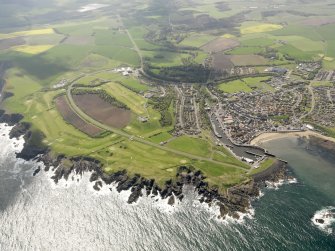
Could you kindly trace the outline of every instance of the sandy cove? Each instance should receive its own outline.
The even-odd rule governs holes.
[[[326,140],[331,141],[335,143],[335,138],[325,136],[321,134],[314,131],[308,130],[307,131],[297,132],[279,132],[263,133],[258,136],[252,140],[251,140],[250,144],[253,145],[258,146],[265,142],[278,139],[289,137],[308,137],[313,136]]]

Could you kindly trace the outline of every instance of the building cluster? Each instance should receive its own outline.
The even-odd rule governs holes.
[[[177,94],[176,107],[176,121],[174,133],[176,136],[184,134],[194,135],[199,134],[201,130],[199,118],[199,108],[196,99],[198,95],[198,91],[191,85],[182,84],[181,86],[174,86]]]
[[[53,85],[53,87],[54,89],[61,88],[67,85],[68,84],[68,80],[67,79],[64,79],[60,80],[57,84]]]
[[[128,76],[134,72],[134,70],[130,67],[123,67],[115,69],[116,72],[120,73],[124,76]]]
[[[314,79],[316,81],[335,81],[335,71],[331,70],[332,71],[320,70],[316,75]]]
[[[335,88],[334,86],[332,87],[315,87],[314,90],[315,102],[315,106],[313,112],[310,114],[309,119],[315,123],[326,127],[335,127]]]
[[[274,80],[270,80],[270,84],[279,88],[276,92],[266,92],[256,91],[249,93],[242,92],[233,94],[225,94],[217,92],[215,93],[219,98],[219,103],[212,107],[208,114],[214,115],[228,136],[236,143],[241,144],[245,144],[249,142],[258,134],[263,132],[280,131],[293,131],[302,130],[303,125],[300,119],[306,112],[305,106],[310,106],[311,101],[309,98],[310,95],[306,86],[304,83],[289,85],[284,83],[281,78],[275,78]],[[216,92],[213,88],[212,92]]]
[[[308,63],[301,63],[297,65],[295,70],[295,74],[299,75],[304,78],[306,79],[310,79],[310,75],[314,73],[317,73],[322,67],[321,63],[319,62],[310,62]]]
[[[230,75],[233,76],[248,75],[252,75],[257,73],[256,69],[252,67],[235,67],[230,70]]]

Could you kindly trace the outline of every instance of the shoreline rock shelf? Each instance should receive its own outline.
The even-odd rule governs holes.
[[[68,180],[71,173],[82,175],[86,172],[91,172],[90,180],[93,184],[93,189],[98,191],[102,188],[104,184],[109,185],[114,183],[118,192],[129,190],[131,192],[127,202],[130,204],[137,202],[140,197],[144,195],[153,197],[159,196],[163,199],[167,199],[167,203],[172,206],[178,201],[182,201],[184,197],[183,190],[183,185],[192,185],[200,197],[199,201],[210,205],[217,205],[220,209],[220,218],[225,218],[227,215],[235,218],[239,218],[239,213],[245,213],[251,206],[251,199],[259,196],[261,187],[266,186],[265,181],[276,181],[287,178],[287,168],[284,162],[278,161],[271,167],[264,172],[253,177],[244,183],[232,187],[223,192],[218,190],[218,188],[209,185],[203,173],[190,166],[180,166],[177,171],[175,179],[171,179],[166,181],[163,187],[158,186],[154,179],[147,179],[138,174],[130,176],[125,169],[108,174],[103,171],[103,165],[97,160],[86,156],[68,158],[64,155],[58,155],[56,158],[51,156],[49,149],[32,145],[30,139],[32,135],[29,123],[19,123],[20,116],[2,115],[1,118],[6,118],[1,121],[14,127],[10,133],[10,137],[19,137],[24,136],[25,142],[22,152],[17,154],[17,157],[27,160],[32,159],[43,162],[45,166],[44,170],[49,171],[51,167],[54,174],[51,178],[57,184],[60,179]],[[38,167],[33,174],[35,176],[41,171]]]

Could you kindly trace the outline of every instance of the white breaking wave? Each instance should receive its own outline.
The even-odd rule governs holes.
[[[295,178],[292,178],[288,179],[281,179],[276,182],[272,182],[268,181],[265,182],[267,186],[268,189],[273,189],[277,190],[282,186],[285,184],[293,184],[298,183],[298,180]]]
[[[334,233],[335,227],[335,207],[331,206],[324,208],[323,209],[316,212],[311,220],[313,224],[319,228],[321,230],[327,233],[327,234],[331,234]]]

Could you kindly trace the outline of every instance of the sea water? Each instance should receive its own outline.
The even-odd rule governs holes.
[[[325,152],[312,151],[296,139],[291,138],[265,143],[265,147],[290,162],[291,168],[296,178],[296,182],[291,184],[282,184],[278,190],[275,184],[269,188],[263,189],[261,198],[253,201],[253,208],[243,220],[235,221],[231,219],[223,221],[217,218],[218,213],[217,208],[211,208],[198,202],[192,187],[185,187],[186,198],[182,202],[172,207],[168,206],[166,201],[158,198],[141,198],[137,204],[131,205],[126,203],[129,192],[117,193],[114,186],[105,186],[98,192],[92,189],[93,184],[88,181],[89,174],[64,181],[56,186],[50,179],[52,173],[41,171],[36,177],[31,176],[40,163],[23,161],[15,158],[15,153],[22,148],[23,140],[8,139],[9,127],[0,124],[0,250],[177,250],[334,250],[335,244],[334,225],[327,219],[326,225],[315,224],[314,217],[323,217],[335,206],[335,192],[334,188],[335,173],[334,158]]]

